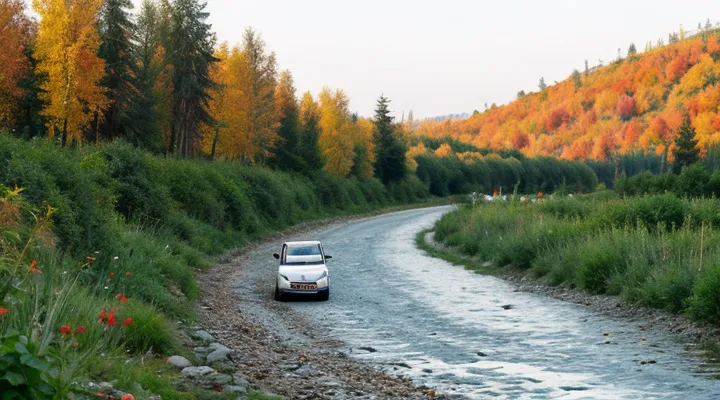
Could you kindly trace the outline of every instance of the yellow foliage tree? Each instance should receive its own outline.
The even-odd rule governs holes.
[[[345,177],[349,175],[354,163],[354,145],[352,139],[352,132],[353,126],[349,109],[349,99],[342,90],[336,90],[334,93],[327,87],[322,90],[319,97],[320,103],[320,120],[321,134],[319,140],[319,147],[326,162],[324,168],[327,173],[334,176]]]
[[[446,143],[444,143],[434,152],[435,156],[442,158],[445,157],[449,157],[453,155],[454,153],[450,145]]]
[[[102,113],[111,104],[99,83],[105,74],[105,63],[97,54],[100,41],[97,29],[98,13],[103,0],[33,0],[33,8],[41,17],[36,41],[35,57],[38,61],[37,73],[46,74],[47,79],[42,85],[41,99],[47,103],[41,114],[48,118],[48,128],[51,136],[61,133],[63,146],[69,141],[81,141],[83,132],[94,118],[102,118]]]
[[[355,156],[353,168],[359,178],[369,178],[373,177],[374,173],[373,163],[375,162],[375,150],[373,142],[373,135],[374,125],[372,121],[366,118],[359,118],[355,123],[352,131],[353,137],[352,138],[355,150]]]

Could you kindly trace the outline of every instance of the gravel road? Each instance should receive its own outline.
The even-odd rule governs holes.
[[[641,322],[602,315],[586,307],[531,293],[519,292],[514,285],[500,279],[479,275],[430,257],[414,247],[415,233],[431,226],[449,207],[434,207],[330,224],[319,228],[286,233],[237,253],[203,277],[204,322],[220,340],[236,349],[251,383],[291,398],[425,398],[435,396],[434,388],[448,398],[569,399],[720,399],[720,381],[708,379],[698,359],[679,338],[666,332],[644,329]],[[272,300],[277,265],[271,254],[277,252],[284,240],[323,239],[325,250],[335,258],[329,262],[331,293],[330,302],[298,301],[279,303]]]

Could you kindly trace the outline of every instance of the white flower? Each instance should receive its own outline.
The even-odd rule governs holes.
[[[116,256],[115,255],[114,260],[118,260],[119,258],[120,257]]]

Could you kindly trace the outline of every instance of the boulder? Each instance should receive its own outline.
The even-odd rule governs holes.
[[[181,369],[192,366],[191,362],[185,358],[184,357],[175,355],[171,357],[167,360],[168,364],[169,364],[177,368]]]
[[[214,341],[214,337],[209,333],[203,330],[198,330],[191,333],[191,337],[198,339],[203,341],[210,342]]]
[[[222,345],[218,343],[212,343],[209,347],[214,350],[208,354],[207,359],[207,363],[212,363],[227,360],[228,356],[233,351],[227,347]]]
[[[212,373],[215,373],[215,370],[210,367],[206,366],[201,366],[197,367],[187,367],[182,369],[181,374],[186,377],[197,378],[203,377]]]

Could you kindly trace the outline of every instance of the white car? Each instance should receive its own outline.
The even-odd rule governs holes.
[[[274,258],[280,260],[276,284],[275,295],[276,300],[282,301],[287,294],[314,295],[326,302],[329,298],[329,282],[326,261],[333,257],[324,253],[321,241],[303,241],[301,242],[288,242],[284,243],[280,254],[273,254]]]

